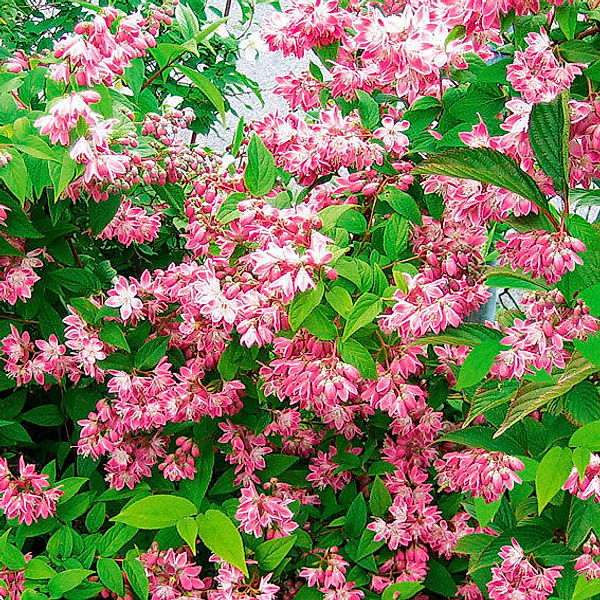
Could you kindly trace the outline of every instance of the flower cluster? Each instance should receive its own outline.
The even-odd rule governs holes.
[[[499,556],[502,560],[502,564],[492,567],[492,580],[487,584],[488,594],[492,600],[505,600],[509,598],[527,598],[533,600],[546,600],[552,593],[557,579],[561,577],[562,566],[553,567],[544,569],[533,565],[525,555],[520,545],[513,538],[512,545],[502,547]]]
[[[26,463],[23,457],[19,457],[19,476],[13,475],[6,460],[0,456],[0,508],[8,519],[18,519],[18,523],[25,523],[29,525],[41,518],[44,519],[55,514],[57,500],[64,494],[60,486],[51,487],[48,475],[37,473],[35,465]]]
[[[582,548],[583,552],[577,559],[574,567],[577,573],[585,576],[586,580],[589,581],[600,578],[600,565],[597,558],[600,556],[600,545],[596,536],[592,533],[586,543],[584,543]]]
[[[498,500],[506,490],[512,490],[515,484],[520,484],[521,480],[515,472],[524,470],[524,464],[520,459],[498,452],[491,452],[479,449],[471,449],[463,451],[447,453],[435,462],[438,484],[449,491],[459,491],[465,493],[469,493],[471,497],[481,497],[488,503]]]
[[[582,74],[583,64],[573,63],[561,65],[553,54],[549,39],[545,31],[541,28],[540,33],[532,32],[527,35],[525,39],[527,46],[524,51],[516,51],[513,63],[507,67],[507,79],[513,86],[528,101],[534,103],[552,101],[562,90],[568,90],[576,75]]]
[[[562,489],[566,490],[578,498],[585,500],[592,498],[596,503],[600,502],[600,455],[591,452],[589,465],[586,468],[582,478],[575,466],[569,476]]]

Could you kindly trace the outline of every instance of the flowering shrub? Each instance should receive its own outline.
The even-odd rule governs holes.
[[[317,54],[306,73],[278,76],[276,89],[295,111],[239,126],[224,156],[205,149],[195,124],[199,98],[224,118],[228,105],[202,69],[200,44],[210,45],[218,23],[201,28],[191,7],[169,0],[130,13],[103,6],[44,51],[21,45],[2,64],[0,92],[0,334],[2,406],[0,425],[0,597],[25,600],[106,598],[140,600],[234,599],[360,600],[364,598],[582,600],[600,595],[600,396],[600,238],[597,226],[575,214],[574,206],[597,203],[600,156],[600,14],[592,2],[410,0],[384,3],[298,0],[263,24],[264,43],[286,55]],[[519,306],[493,315],[494,288],[522,288]],[[181,108],[157,103],[169,93],[185,98]]]

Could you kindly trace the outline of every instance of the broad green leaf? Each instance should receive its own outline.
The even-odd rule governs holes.
[[[218,510],[210,510],[197,516],[198,534],[203,543],[208,547],[208,549],[225,561],[236,567],[248,577],[248,572],[242,539],[238,530],[231,520],[223,513]]]
[[[572,595],[571,600],[586,600],[592,598],[598,598],[600,595],[600,580],[594,579],[587,581],[585,575],[579,575]]]
[[[165,356],[169,339],[168,337],[164,336],[152,339],[142,345],[135,355],[134,364],[136,368],[142,371],[148,371],[154,368],[158,363],[161,358]]]
[[[216,217],[218,221],[225,225],[241,216],[241,212],[238,208],[239,203],[243,200],[247,198],[247,194],[240,192],[234,192],[227,197],[221,204],[217,212]]]
[[[555,18],[568,41],[573,39],[576,31],[578,11],[577,8],[569,3],[568,3],[555,7]]]
[[[211,482],[213,472],[215,456],[214,446],[211,440],[207,440],[199,443],[200,454],[195,461],[197,471],[193,480],[182,480],[180,483],[180,494],[193,502],[199,508]]]
[[[383,518],[387,515],[388,510],[392,503],[392,498],[390,493],[379,477],[380,476],[376,476],[373,482],[370,493],[369,506],[371,512],[374,516]]]
[[[499,509],[502,500],[501,498],[495,501],[488,503],[481,497],[477,497],[472,500],[475,508],[475,514],[481,528],[483,528],[491,522],[493,521]]]
[[[542,459],[538,467],[535,480],[536,493],[538,501],[538,513],[541,514],[544,508],[562,487],[571,473],[572,467],[572,460],[571,451],[567,448],[563,448],[555,445],[551,450],[546,453]]]
[[[39,159],[52,161],[53,162],[60,162],[51,147],[40,137],[33,135],[29,135],[14,142],[13,146],[22,152]]]
[[[569,420],[581,426],[600,419],[600,396],[597,387],[590,381],[585,380],[576,385],[564,396],[563,401],[564,410],[566,415]]]
[[[273,572],[288,554],[295,544],[296,540],[296,536],[292,535],[284,537],[271,539],[261,543],[257,548],[255,552],[255,557],[262,571],[267,572]]]
[[[124,594],[124,582],[121,570],[117,562],[111,558],[99,558],[96,567],[100,581],[109,589],[114,592],[121,598]]]
[[[438,334],[432,334],[424,336],[415,341],[415,345],[428,344],[434,344],[439,345],[443,344],[462,345],[473,347],[484,341],[493,340],[498,341],[504,337],[502,333],[492,329],[483,325],[469,323],[465,323],[456,328],[451,327]]]
[[[482,342],[473,348],[467,356],[460,370],[455,388],[460,390],[476,384],[482,380],[488,373],[494,362],[495,357],[503,350],[508,348],[497,341],[490,340]]]
[[[580,480],[583,480],[586,470],[590,463],[591,452],[588,448],[582,447],[578,447],[573,450],[572,457],[573,464],[577,470]]]
[[[275,163],[272,153],[268,150],[260,138],[255,134],[253,134],[248,145],[248,163],[244,172],[244,182],[247,188],[253,196],[258,197],[264,196],[270,192],[274,185],[277,174]]]
[[[100,339],[106,343],[129,352],[130,351],[130,347],[120,326],[116,321],[105,321],[99,333]]]
[[[382,313],[383,307],[383,303],[379,297],[369,293],[366,293],[359,297],[347,319],[342,338],[342,341],[345,341],[357,331],[361,328],[370,323],[378,316]]]
[[[570,447],[583,447],[595,452],[600,450],[600,419],[587,424],[575,431],[570,438],[569,443]]]
[[[352,299],[348,291],[341,287],[336,287],[325,294],[326,300],[335,311],[341,316],[347,318],[351,314],[353,307]]]
[[[381,597],[381,600],[408,600],[414,596],[423,589],[423,584],[418,582],[407,581],[403,582],[395,583],[385,588]]]
[[[382,194],[382,199],[386,201],[397,213],[405,217],[410,221],[418,225],[422,225],[422,216],[420,210],[412,196],[407,193],[392,186],[387,186]]]
[[[356,367],[364,378],[369,379],[377,379],[377,366],[370,352],[364,346],[354,339],[346,339],[348,340],[338,342],[337,349],[343,361]]]
[[[352,538],[360,538],[367,523],[367,506],[363,494],[359,493],[355,498],[349,508],[344,521],[344,530],[347,535]]]
[[[522,273],[522,270],[514,270],[510,267],[498,266],[490,267],[486,272],[487,279],[486,283],[489,287],[508,288],[515,288],[531,290],[548,290],[548,287],[543,280],[533,278]]]
[[[185,40],[188,40],[198,35],[200,31],[199,26],[198,19],[190,7],[180,2],[175,9],[175,16],[177,24]]]
[[[57,404],[46,404],[31,409],[22,415],[22,420],[44,427],[55,427],[60,425],[66,420]]]
[[[469,179],[498,186],[525,197],[544,209],[548,209],[548,202],[533,178],[522,170],[516,161],[506,155],[494,150],[486,148],[479,148],[475,149],[458,149],[446,151],[432,157],[419,164],[412,174],[434,174]]]
[[[25,575],[26,579],[32,579],[36,580],[43,579],[49,579],[54,576],[57,572],[45,561],[49,560],[39,557],[34,557],[28,561],[25,571]]]
[[[144,568],[140,561],[135,558],[131,557],[124,560],[122,564],[123,570],[127,576],[128,582],[138,600],[147,600],[149,593],[149,581]]]
[[[65,189],[72,181],[75,177],[76,171],[76,163],[70,156],[68,151],[65,151],[61,163],[52,163],[48,165],[51,179],[53,183],[54,193],[54,201],[57,202],[61,197]]]
[[[356,90],[356,94],[359,102],[358,107],[359,113],[363,127],[368,130],[373,130],[380,124],[379,106],[375,100],[367,93],[362,90]]]
[[[600,59],[600,51],[598,50],[588,42],[581,40],[571,40],[560,44],[560,53],[562,58],[570,62],[590,63]]]
[[[324,294],[325,288],[323,283],[319,282],[316,287],[297,294],[289,306],[288,313],[289,317],[290,327],[294,330],[298,329],[304,321],[320,303]]]
[[[17,571],[25,569],[27,563],[24,555],[17,547],[8,541],[8,537],[10,533],[10,528],[0,537],[0,563],[3,567],[7,567],[8,569]]]
[[[567,92],[562,92],[552,103],[540,103],[534,104],[530,117],[529,126],[529,140],[539,163],[547,175],[551,176],[557,193],[568,194],[569,180],[569,145],[570,123],[568,96]]]
[[[499,437],[508,429],[523,419],[534,411],[546,406],[551,400],[565,394],[573,387],[597,371],[597,367],[578,353],[574,353],[571,359],[567,364],[563,372],[554,377],[556,383],[532,382],[523,382],[511,403],[505,419],[494,436]]]
[[[170,495],[158,494],[145,497],[124,508],[120,513],[111,520],[141,529],[160,529],[175,525],[179,520],[197,514],[197,508],[191,501],[181,497]]]
[[[325,231],[331,229],[336,225],[339,218],[346,212],[357,208],[353,205],[347,204],[342,204],[340,205],[334,205],[326,207],[317,213],[317,215],[321,222],[321,229]]]
[[[176,522],[176,530],[181,537],[189,546],[194,555],[196,552],[196,541],[198,530],[197,521],[191,517],[185,517]]]
[[[600,369],[600,337],[597,333],[589,336],[586,340],[582,340],[576,339],[574,342],[575,347],[582,355],[598,369]]]
[[[11,156],[11,160],[4,167],[0,168],[0,177],[10,191],[23,203],[27,194],[29,179],[27,167],[20,152],[14,148],[6,148],[6,150]]]
[[[600,317],[600,283],[597,283],[581,291],[579,295],[579,299],[583,300],[586,305],[590,310],[590,312],[593,316]]]
[[[441,563],[432,559],[428,561],[428,570],[427,575],[424,581],[425,588],[438,594],[446,598],[450,598],[455,596],[457,592],[457,587],[449,572]]]
[[[492,388],[480,387],[476,390],[471,400],[471,405],[467,416],[465,420],[465,426],[469,425],[480,415],[484,414],[485,412],[512,400],[519,386],[519,382],[513,380],[509,380],[501,383],[496,382],[496,386]]]
[[[90,226],[93,235],[99,235],[104,229],[113,219],[121,203],[121,197],[117,194],[111,194],[107,200],[97,202],[90,198],[88,205],[88,214]]]
[[[508,436],[498,437],[494,437],[495,429],[490,427],[478,426],[472,426],[447,433],[438,440],[439,442],[444,441],[456,443],[476,448],[480,448],[491,451],[498,451],[513,455],[520,455],[524,450],[512,439]]]
[[[178,70],[189,78],[196,87],[204,94],[217,110],[220,115],[224,126],[225,124],[225,105],[222,94],[218,89],[207,77],[196,71],[188,67],[181,65],[176,65]]]
[[[73,569],[69,569],[58,573],[51,578],[48,583],[48,590],[51,595],[51,598],[55,599],[62,598],[65,592],[72,590],[94,573],[93,571],[87,569],[75,568]]]
[[[391,218],[387,220],[387,223],[384,230],[383,241],[383,245],[386,255],[392,260],[398,260],[407,248],[410,234],[410,227],[406,218],[398,214],[393,214]]]

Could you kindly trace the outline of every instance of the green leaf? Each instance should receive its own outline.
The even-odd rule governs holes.
[[[473,534],[467,534],[458,540],[453,549],[454,553],[471,555],[472,554],[479,554],[489,545],[492,540],[492,535],[481,533],[475,533]]]
[[[360,538],[367,523],[367,506],[363,495],[360,492],[355,498],[349,508],[344,521],[344,530],[347,535],[352,538]]]
[[[562,373],[554,376],[555,383],[535,382],[526,382],[522,383],[510,405],[506,416],[494,437],[499,437],[508,429],[523,419],[534,411],[546,406],[550,401],[566,393],[573,387],[597,371],[596,367],[578,353],[575,352]]]
[[[392,260],[398,260],[407,248],[409,239],[410,229],[407,219],[399,214],[393,214],[391,218],[388,220],[384,230],[383,241],[383,245],[386,255]]]
[[[348,291],[341,287],[336,287],[325,294],[326,300],[335,311],[342,317],[347,318],[351,314],[353,307],[352,299]]]
[[[381,600],[407,600],[416,595],[419,591],[423,589],[423,584],[417,582],[405,581],[403,582],[395,583],[385,588],[381,597]]]
[[[99,337],[103,342],[124,350],[130,353],[130,347],[120,326],[116,321],[105,321],[99,333]]]
[[[587,288],[580,292],[579,297],[586,305],[590,310],[591,314],[596,317],[600,317],[600,282]]]
[[[308,331],[320,340],[332,341],[338,336],[338,328],[333,320],[323,311],[322,307],[318,307],[310,313],[308,317],[304,320],[303,325]]]
[[[481,528],[483,528],[491,522],[492,522],[500,507],[502,500],[502,498],[492,502],[488,503],[481,497],[477,497],[472,500],[475,508],[475,514]]]
[[[490,340],[482,342],[473,348],[467,356],[459,372],[457,383],[455,387],[459,390],[469,387],[478,383],[487,375],[494,362],[495,357],[503,350],[508,348],[497,341]]]
[[[536,493],[538,501],[538,514],[541,514],[544,508],[563,486],[570,474],[572,469],[572,460],[571,451],[567,448],[556,446],[545,454],[540,463],[537,470],[535,480]]]
[[[215,554],[227,562],[236,567],[248,577],[248,572],[242,539],[238,530],[231,520],[223,513],[218,510],[210,510],[197,516],[198,534],[203,543]]]
[[[587,424],[575,431],[571,436],[569,442],[569,446],[574,447],[583,447],[595,452],[600,450],[600,419]]]
[[[290,304],[288,311],[290,326],[293,330],[298,329],[304,321],[320,303],[324,294],[325,288],[323,283],[319,282],[316,287],[303,292],[298,293]]]
[[[11,160],[4,167],[0,168],[0,177],[10,191],[23,203],[27,194],[29,178],[26,164],[18,150],[11,148],[6,148],[6,150],[11,156]]]
[[[564,410],[569,420],[581,426],[600,419],[600,398],[598,388],[591,382],[586,380],[576,385],[564,396],[563,400]]]
[[[55,599],[62,598],[65,592],[72,590],[94,573],[93,571],[79,568],[74,568],[58,573],[52,577],[48,583],[48,590],[51,595],[51,598]]]
[[[292,535],[284,537],[271,539],[261,543],[257,548],[255,552],[255,558],[258,562],[260,569],[265,572],[273,572],[287,555],[296,543],[296,536]]]
[[[241,213],[238,206],[241,201],[247,198],[247,194],[240,192],[234,192],[227,197],[222,203],[219,208],[216,215],[217,220],[224,225],[240,217]]]
[[[197,514],[197,508],[191,501],[181,497],[170,495],[159,494],[145,497],[127,506],[116,516],[110,520],[143,529],[159,529],[175,525],[179,520]]]
[[[198,20],[193,11],[186,4],[180,3],[175,7],[175,16],[177,24],[185,40],[189,40],[198,35],[200,30]]]
[[[93,235],[99,235],[104,229],[113,219],[121,203],[121,197],[117,194],[111,194],[107,200],[97,202],[91,199],[88,201],[88,216],[91,230]]]
[[[377,367],[375,362],[368,350],[357,341],[353,339],[338,342],[337,349],[343,361],[356,367],[364,378],[369,379],[377,379]]]
[[[592,335],[589,335],[586,340],[580,340],[578,339],[574,340],[574,344],[579,353],[581,354],[598,369],[600,369],[600,336],[596,334]]]
[[[139,600],[147,600],[149,593],[149,581],[144,568],[140,561],[135,558],[131,557],[123,560],[123,570],[127,576],[128,583],[138,599]]]
[[[76,163],[70,156],[68,151],[65,151],[60,164],[50,163],[48,166],[51,179],[53,183],[54,193],[54,201],[57,202],[60,198],[66,188],[74,178],[76,173]]]
[[[587,448],[582,447],[578,447],[573,450],[572,457],[573,464],[577,470],[580,480],[583,480],[586,470],[590,463],[591,451]]]
[[[193,502],[199,508],[208,489],[213,473],[215,456],[213,443],[209,440],[207,440],[199,443],[200,454],[196,459],[196,474],[193,480],[182,480],[180,483],[180,494]]]
[[[424,581],[425,588],[438,594],[446,598],[450,598],[455,596],[457,592],[457,587],[448,570],[438,561],[431,559],[428,562],[428,570],[427,575]]]
[[[248,146],[248,163],[244,172],[244,182],[246,187],[254,197],[263,197],[273,189],[277,174],[274,157],[257,135],[253,133]]]
[[[590,598],[598,598],[600,595],[600,580],[594,579],[587,581],[585,575],[579,575],[572,595],[571,600],[586,600]]]
[[[380,124],[379,106],[375,100],[368,94],[362,90],[356,90],[356,93],[359,103],[358,107],[359,113],[363,127],[368,130],[373,130]]]
[[[0,537],[0,563],[3,567],[7,567],[8,569],[17,571],[25,569],[27,564],[24,554],[15,546],[7,541],[10,533],[10,528]]]
[[[196,552],[196,540],[198,532],[198,527],[195,519],[190,517],[185,517],[176,523],[176,529],[181,538],[186,542],[194,555]]]
[[[167,336],[161,336],[150,340],[142,345],[135,355],[134,364],[137,369],[144,371],[148,371],[154,368],[158,363],[161,358],[165,356],[169,339]]]
[[[242,143],[244,136],[244,127],[245,123],[243,115],[239,120],[236,129],[232,143],[231,151],[231,155],[235,157],[238,153]]]
[[[56,575],[56,571],[52,567],[47,564],[46,559],[39,557],[34,557],[28,561],[25,571],[25,575],[26,579],[32,579],[36,580],[45,579],[49,579]]]
[[[375,534],[376,533],[368,529],[364,529],[364,530],[359,541],[356,557],[356,560],[359,561],[380,549],[384,544],[383,540],[376,542],[374,540]]]
[[[346,341],[352,335],[361,328],[370,323],[378,316],[382,313],[383,307],[383,303],[379,297],[369,293],[366,293],[358,298],[350,314],[347,319],[342,338],[342,342]]]
[[[65,419],[58,406],[54,404],[47,404],[31,409],[22,415],[22,420],[44,427],[55,427],[61,425]]]
[[[392,498],[390,493],[379,477],[380,476],[376,476],[372,484],[369,502],[369,507],[371,512],[374,516],[384,518],[388,510],[392,503]]]
[[[576,31],[578,11],[576,7],[568,3],[555,7],[555,18],[568,41],[573,39]]]
[[[28,135],[14,142],[13,146],[22,152],[39,159],[44,160],[48,160],[52,162],[60,162],[51,147],[40,137],[33,135]]]
[[[559,45],[561,57],[570,62],[590,63],[596,60],[600,59],[600,51],[589,43],[582,40],[570,40]]]
[[[97,562],[97,570],[100,581],[109,589],[114,592],[121,598],[124,594],[124,582],[122,573],[120,567],[114,559],[110,558],[99,558]]]
[[[188,67],[181,65],[177,65],[176,68],[190,79],[195,86],[203,93],[218,111],[222,120],[224,126],[225,124],[225,105],[222,94],[218,89],[207,77]]]
[[[567,92],[562,92],[552,103],[540,103],[534,104],[529,121],[529,140],[536,156],[542,168],[552,179],[557,192],[567,195],[569,186],[569,145],[570,123],[568,96]]]
[[[516,161],[506,155],[494,150],[486,148],[479,148],[475,149],[458,149],[446,151],[432,157],[419,164],[411,173],[428,175],[433,174],[469,179],[491,184],[509,190],[530,200],[542,208],[547,210],[548,206],[546,198],[533,178],[522,170]]]
[[[410,221],[418,225],[422,225],[422,215],[413,197],[407,193],[392,186],[388,186],[383,192],[382,197],[397,213],[405,217]]]

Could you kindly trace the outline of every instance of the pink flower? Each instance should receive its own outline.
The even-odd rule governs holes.
[[[520,484],[521,480],[514,472],[524,470],[524,465],[521,460],[499,452],[490,452],[479,449],[470,449],[460,452],[450,452],[434,462],[437,473],[436,477],[440,486],[449,490],[465,493],[469,493],[471,497],[483,497],[487,504],[499,499],[506,489],[512,490],[515,483]]]
[[[515,268],[521,267],[525,273],[531,273],[533,277],[543,278],[550,284],[555,283],[568,271],[573,271],[577,265],[582,265],[583,261],[577,253],[586,251],[586,246],[581,240],[571,237],[564,231],[560,231],[552,233],[538,230],[533,230],[523,233],[513,232],[506,235],[505,240],[497,243],[501,264],[507,264]]]
[[[105,303],[108,307],[119,308],[121,319],[126,320],[130,318],[135,312],[139,311],[143,308],[143,304],[141,300],[137,295],[137,287],[133,284],[129,284],[125,278],[121,276],[115,285],[108,293],[109,296]]]
[[[268,538],[277,537],[283,537],[291,534],[299,525],[293,521],[293,512],[286,506],[294,500],[284,500],[257,492],[254,484],[250,482],[241,492],[240,504],[235,516],[244,532],[252,534],[256,537],[261,537],[266,529]]]

